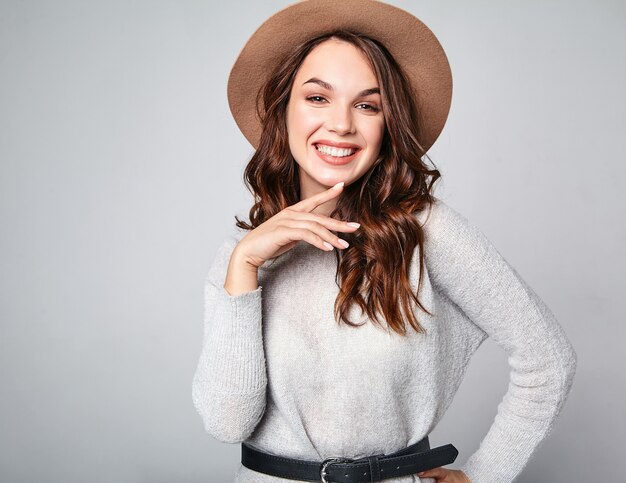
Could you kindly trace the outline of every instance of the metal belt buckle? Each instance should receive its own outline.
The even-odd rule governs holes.
[[[323,461],[321,467],[320,471],[321,483],[330,483],[326,479],[327,474],[326,471],[328,465],[335,463],[339,463],[352,462],[353,460],[349,458],[337,457],[329,457]]]

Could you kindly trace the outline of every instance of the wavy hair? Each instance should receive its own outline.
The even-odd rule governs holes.
[[[357,219],[362,227],[354,233],[341,233],[351,246],[344,250],[335,250],[337,261],[336,281],[339,291],[334,308],[335,319],[354,327],[361,326],[348,319],[349,308],[355,302],[376,325],[384,328],[379,315],[386,321],[387,327],[402,335],[407,335],[406,319],[416,332],[425,334],[426,330],[417,319],[411,304],[432,315],[420,302],[418,296],[423,280],[424,256],[424,234],[415,214],[433,203],[435,198],[431,193],[434,183],[441,175],[436,168],[431,169],[421,160],[426,154],[421,144],[421,123],[414,92],[405,74],[389,52],[380,42],[357,32],[338,30],[313,38],[296,47],[276,68],[258,94],[257,103],[262,129],[259,145],[244,171],[244,182],[256,200],[249,213],[250,225],[235,216],[239,228],[252,230],[285,208],[300,201],[300,183],[297,165],[290,151],[286,123],[286,113],[293,81],[301,64],[314,47],[331,38],[351,43],[366,55],[376,75],[380,87],[385,129],[379,158],[363,176],[344,188],[330,217],[345,220]],[[419,254],[419,278],[417,293],[413,293],[409,277],[412,255],[417,246]]]

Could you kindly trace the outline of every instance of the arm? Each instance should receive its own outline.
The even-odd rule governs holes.
[[[472,483],[508,483],[515,480],[542,441],[549,433],[571,389],[578,356],[552,312],[481,232],[464,217],[441,201],[437,199],[425,228],[427,241],[425,255],[430,266],[429,274],[433,283],[508,354],[508,362],[511,368],[508,389],[497,409],[495,419],[478,449],[460,469],[468,476]]]
[[[230,237],[220,247],[205,280],[204,293],[204,331],[202,347],[198,365],[193,378],[192,395],[194,406],[202,418],[206,431],[220,441],[230,443],[242,442],[251,434],[265,411],[267,381],[262,332],[262,287],[232,296],[224,287],[229,262],[237,241]]]

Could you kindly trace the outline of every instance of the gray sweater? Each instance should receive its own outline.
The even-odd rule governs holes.
[[[510,383],[492,424],[476,452],[460,467],[473,483],[506,483],[514,481],[550,431],[571,389],[577,361],[576,353],[553,313],[476,226],[440,199],[430,211],[416,214],[425,230],[425,274],[419,300],[434,314],[415,312],[427,334],[416,334],[410,327],[408,338],[368,323],[356,329],[336,322],[332,314],[337,293],[335,255],[301,241],[292,249],[259,268],[259,288],[232,297],[223,287],[231,252],[246,232],[242,230],[225,240],[219,249],[206,278],[204,332],[201,354],[192,384],[192,399],[208,433],[221,442],[234,443],[245,442],[263,451],[288,457],[320,461],[331,456],[358,458],[372,454],[391,453],[418,441],[433,430],[453,400],[474,351],[490,336],[509,355]],[[234,480],[243,483],[285,482],[290,481],[254,472],[240,465]],[[384,481],[435,483],[434,479],[413,475]],[[410,279],[416,290],[419,264],[417,249],[413,254]],[[355,306],[349,318],[357,323],[367,319]]]

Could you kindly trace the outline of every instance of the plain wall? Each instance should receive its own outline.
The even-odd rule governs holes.
[[[202,332],[203,280],[217,246],[233,228],[235,214],[246,218],[252,201],[241,176],[252,151],[231,118],[225,93],[228,71],[246,40],[262,21],[288,1],[64,1],[0,1],[0,286],[0,480],[8,482],[231,482],[240,457],[240,446],[220,443],[205,433],[191,400],[191,382],[200,351]],[[553,430],[518,480],[523,483],[616,480],[624,433],[624,326],[625,218],[623,134],[626,130],[624,87],[626,83],[626,5],[620,1],[429,1],[390,1],[412,12],[432,28],[448,54],[455,81],[449,121],[429,155],[444,176],[434,193],[477,224],[555,313],[578,353],[578,368],[572,393]],[[475,355],[456,398],[431,437],[431,444],[453,443],[460,450],[455,469],[478,447],[509,384],[506,354],[489,339]]]

